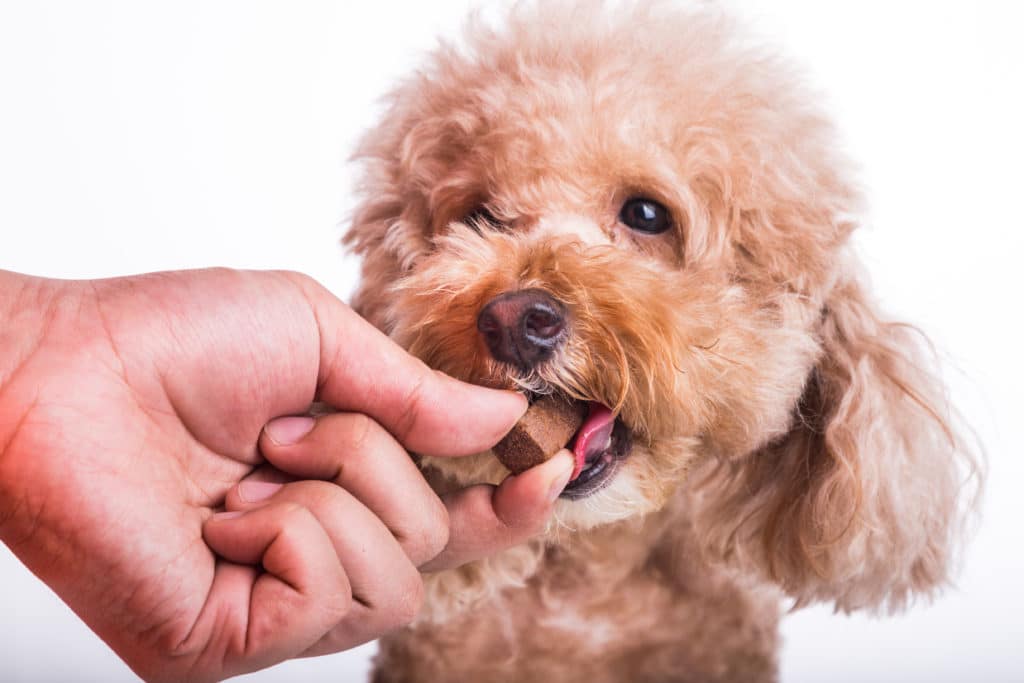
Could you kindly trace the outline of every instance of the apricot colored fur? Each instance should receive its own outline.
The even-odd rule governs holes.
[[[777,677],[777,622],[786,596],[798,605],[825,601],[842,610],[894,610],[947,584],[978,476],[934,373],[926,342],[909,327],[883,320],[867,291],[848,241],[863,209],[849,163],[838,151],[833,130],[793,68],[749,41],[731,21],[705,3],[688,10],[663,4],[553,3],[518,4],[498,30],[474,19],[461,44],[440,46],[422,70],[395,89],[382,124],[365,138],[358,154],[364,167],[362,198],[346,241],[363,257],[363,281],[353,301],[360,312],[429,365],[464,380],[599,401],[615,408],[634,434],[633,451],[608,487],[581,501],[561,500],[545,536],[481,562],[427,577],[427,606],[417,624],[382,639],[376,681],[772,681]],[[493,362],[474,322],[482,306],[499,293],[529,288],[546,290],[570,310],[571,337],[551,360],[527,373]],[[465,459],[423,459],[435,486],[500,481],[508,472],[489,452]],[[662,236],[640,235],[616,220],[623,200],[642,194],[670,208],[676,227]],[[500,227],[466,218],[482,204],[501,222]]]

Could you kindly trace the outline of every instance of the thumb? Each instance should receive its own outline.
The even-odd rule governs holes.
[[[457,491],[445,497],[444,502],[448,510],[451,528],[449,542],[440,554],[420,567],[421,571],[432,572],[457,567],[471,561],[491,556],[510,547],[523,543],[542,532],[551,516],[555,501],[570,479],[575,466],[574,458],[568,450],[563,449],[551,459],[518,475],[510,476],[499,486],[478,485]]]
[[[485,451],[499,441],[526,411],[526,398],[516,392],[496,390],[465,383],[433,370],[404,350],[312,279],[299,275],[298,281],[314,311],[320,333],[320,366],[317,386],[319,399],[338,410],[364,413],[382,425],[407,449],[423,455],[438,456],[467,455]]]

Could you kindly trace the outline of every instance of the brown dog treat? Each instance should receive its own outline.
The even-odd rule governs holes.
[[[573,435],[581,426],[588,410],[585,403],[572,401],[550,395],[542,397],[533,403],[517,424],[492,450],[498,458],[513,474],[518,474],[549,459],[569,442]]]

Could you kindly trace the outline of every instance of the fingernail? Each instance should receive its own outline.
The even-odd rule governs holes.
[[[519,404],[520,408],[519,417],[520,419],[530,407],[529,402],[525,395],[519,392],[512,391],[508,391],[509,394],[513,395],[515,399]]]
[[[554,477],[549,485],[548,496],[548,502],[554,502],[559,496],[569,482],[574,470],[574,461],[569,457],[557,454],[554,458],[562,460],[562,467]]]
[[[316,422],[313,418],[304,416],[283,417],[272,420],[266,424],[264,430],[271,441],[278,445],[286,446],[295,444],[311,431]]]
[[[217,521],[221,521],[233,519],[239,517],[244,514],[244,511],[232,511],[228,512],[220,512],[213,515],[212,519]]]
[[[514,403],[515,409],[514,418],[509,424],[505,432],[506,433],[512,429],[524,415],[529,408],[529,403],[525,396],[521,393],[513,391],[501,390],[497,390],[499,396],[504,395],[503,400],[508,401],[510,410]]]
[[[244,502],[252,503],[261,501],[270,497],[280,489],[283,484],[276,482],[272,482],[249,480],[239,482],[238,489],[238,494],[240,499]]]

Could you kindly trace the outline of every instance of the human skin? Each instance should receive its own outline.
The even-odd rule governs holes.
[[[423,598],[420,570],[450,568],[521,542],[541,530],[573,467],[567,452],[498,486],[473,486],[439,499],[427,485],[407,453],[456,457],[485,450],[498,441],[527,408],[522,395],[463,384],[433,371],[407,354],[312,280],[294,273],[209,270],[162,273],[99,281],[54,281],[0,271],[0,538],[145,680],[218,680],[299,656],[338,651],[368,641],[413,619]],[[316,400],[339,411],[313,419],[301,417]]]

